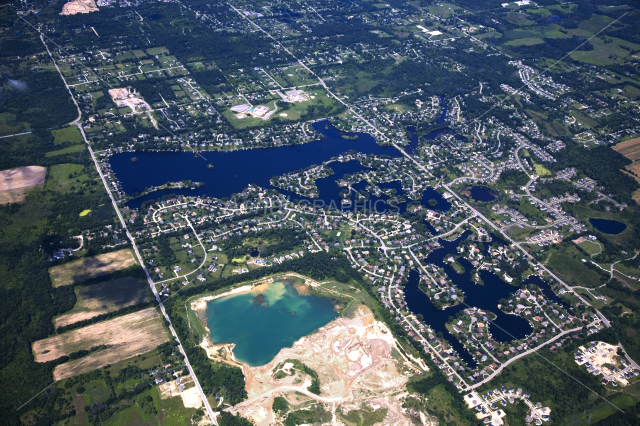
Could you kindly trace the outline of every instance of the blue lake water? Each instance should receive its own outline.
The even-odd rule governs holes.
[[[619,234],[627,229],[627,225],[622,222],[611,220],[606,219],[590,218],[589,221],[592,226],[597,230],[603,233],[610,234]]]
[[[257,287],[249,292],[212,300],[207,305],[207,324],[210,331],[211,340],[215,343],[235,343],[234,354],[237,359],[251,366],[264,365],[271,361],[282,348],[289,347],[298,339],[309,334],[337,317],[332,299],[310,295],[300,296],[290,281],[284,280]]]
[[[124,191],[128,194],[142,192],[146,187],[158,186],[170,181],[190,180],[194,182],[204,182],[205,186],[194,189],[158,191],[132,201],[129,206],[137,209],[144,201],[156,199],[168,194],[176,194],[222,198],[241,192],[250,184],[255,184],[265,188],[272,188],[269,181],[272,177],[281,175],[329,160],[352,149],[365,154],[386,155],[393,157],[401,156],[400,152],[393,147],[379,145],[371,135],[364,133],[358,133],[358,139],[346,139],[341,137],[340,132],[326,121],[313,123],[313,128],[323,134],[323,139],[303,144],[270,148],[240,150],[228,152],[206,152],[202,153],[206,160],[187,152],[131,152],[116,154],[110,157],[111,168],[121,183]],[[331,168],[339,168],[341,163],[331,163]],[[343,176],[336,172],[332,182],[335,186],[335,178]],[[209,163],[214,165],[213,169],[206,168]],[[138,158],[137,162],[130,162],[133,157]]]
[[[159,199],[166,195],[174,194],[194,196],[228,197],[235,193],[241,193],[250,183],[269,189],[274,188],[270,183],[271,178],[323,162],[351,150],[366,154],[400,157],[400,152],[392,147],[378,145],[374,137],[365,133],[358,133],[358,139],[346,139],[341,137],[341,133],[327,121],[313,123],[314,129],[323,134],[323,139],[299,145],[270,148],[241,150],[229,152],[208,152],[202,153],[206,160],[187,152],[141,152],[116,154],[110,157],[110,165],[126,194],[133,194],[144,191],[146,187],[158,186],[170,181],[190,180],[194,182],[204,182],[204,186],[194,189],[177,189],[157,191],[130,201],[127,205],[132,208],[138,208],[146,201]],[[351,205],[343,205],[339,194],[344,188],[337,185],[336,181],[346,174],[353,174],[365,169],[357,160],[343,163],[333,162],[328,166],[336,172],[329,177],[318,179],[316,183],[322,203],[346,210],[366,208],[380,212],[405,213],[406,203],[389,205],[387,196],[378,197],[373,195],[365,202],[355,203],[355,192],[350,197]],[[447,211],[452,205],[432,188],[426,188],[422,205],[432,198],[439,203],[432,209]],[[404,194],[399,180],[380,184],[381,188],[395,188],[398,196]],[[278,188],[277,190],[295,200],[315,201]],[[364,190],[367,184],[363,181],[353,187],[357,190]],[[213,169],[206,168],[209,163],[214,165]],[[134,157],[138,158],[136,162],[130,161]]]
[[[447,330],[446,324],[450,317],[470,306],[494,313],[497,318],[489,324],[489,329],[494,339],[499,342],[506,342],[516,339],[524,338],[532,332],[532,327],[526,319],[500,311],[497,306],[500,299],[505,298],[518,289],[505,282],[492,272],[486,271],[480,271],[480,276],[485,285],[475,284],[471,279],[471,272],[473,265],[465,259],[461,258],[457,260],[465,269],[464,274],[459,274],[448,264],[444,262],[445,257],[455,253],[460,243],[470,235],[470,231],[466,231],[459,238],[453,241],[439,240],[442,247],[430,253],[423,263],[431,263],[444,268],[446,274],[459,289],[464,292],[464,303],[443,310],[435,308],[426,294],[419,289],[418,284],[420,276],[419,272],[415,270],[411,271],[405,291],[405,297],[409,310],[416,314],[422,314],[425,322],[436,332],[441,332],[451,345],[471,368],[475,368],[477,364],[458,339]]]

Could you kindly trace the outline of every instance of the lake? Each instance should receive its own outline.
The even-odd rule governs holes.
[[[244,191],[250,183],[268,189],[274,188],[270,183],[271,178],[323,162],[352,150],[371,155],[386,155],[399,158],[402,154],[393,147],[379,145],[371,135],[364,133],[346,133],[350,136],[358,135],[356,139],[341,138],[341,133],[327,121],[313,123],[314,129],[323,134],[323,139],[303,144],[270,148],[240,150],[228,152],[202,152],[206,160],[189,152],[132,152],[113,154],[109,160],[112,169],[126,194],[135,194],[153,186],[158,186],[170,181],[190,180],[194,182],[204,182],[204,186],[193,189],[176,189],[157,191],[135,199],[126,204],[131,208],[140,208],[144,202],[158,199],[171,194],[223,198]],[[342,205],[339,193],[345,187],[339,187],[336,182],[346,174],[354,174],[365,169],[358,161],[333,162],[328,165],[335,173],[328,177],[315,180],[320,194],[316,200],[343,210],[363,209],[402,214],[406,211],[406,202],[398,205],[388,203],[388,197],[371,195],[366,202],[355,203],[355,192],[350,196],[351,205]],[[432,188],[426,188],[422,204],[434,198],[437,202],[433,209],[447,211],[452,205]],[[380,188],[395,188],[398,196],[404,193],[399,180],[380,184]],[[315,201],[276,187],[280,192],[294,200]],[[363,180],[352,187],[357,190],[364,190],[367,184]],[[209,163],[214,165],[213,169],[206,168]],[[138,158],[136,162],[130,161],[134,157]]]
[[[112,169],[127,194],[142,192],[145,188],[162,185],[166,183],[187,180],[205,183],[203,187],[193,189],[158,191],[132,201],[128,207],[138,208],[144,201],[158,199],[164,195],[173,194],[222,198],[241,192],[251,183],[264,188],[272,188],[269,182],[271,178],[323,162],[352,150],[371,155],[386,155],[399,158],[401,154],[395,147],[378,145],[375,138],[365,133],[348,133],[349,136],[357,135],[357,139],[346,139],[341,137],[341,133],[327,121],[313,123],[313,128],[324,136],[321,140],[301,144],[269,148],[251,149],[222,152],[215,151],[202,153],[204,159],[189,152],[130,152],[114,154],[109,159]],[[347,165],[350,174],[363,166]],[[340,168],[348,163],[330,163],[331,168]],[[333,183],[343,175],[337,171],[333,178]],[[209,163],[214,164],[212,169],[206,168]],[[137,162],[131,162],[132,157],[137,157]]]
[[[600,232],[608,234],[619,234],[626,230],[627,226],[625,223],[613,220],[594,218],[590,218],[589,221],[594,228]]]
[[[295,341],[321,327],[337,317],[332,299],[310,295],[300,295],[290,280],[283,280],[255,287],[249,292],[211,300],[207,305],[207,323],[213,343],[235,343],[234,354],[238,360],[252,366],[259,366],[269,363],[282,348],[291,347]]]

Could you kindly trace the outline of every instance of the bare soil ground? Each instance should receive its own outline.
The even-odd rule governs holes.
[[[107,348],[88,356],[67,362],[56,367],[54,371],[54,379],[58,380],[112,364],[148,352],[163,343],[169,340],[169,336],[163,325],[162,318],[154,308],[144,310],[88,326],[35,342],[32,347],[36,362],[47,362],[80,350],[88,350],[99,345],[108,345]]]
[[[39,166],[27,166],[8,170],[0,171],[0,204],[5,204],[23,201],[28,191],[33,188],[44,184],[46,173],[46,168]]]
[[[612,148],[627,158],[633,161],[640,159],[640,138],[636,138],[632,139],[619,143]]]
[[[408,360],[392,355],[396,343],[391,333],[383,323],[376,321],[368,308],[361,306],[352,319],[338,318],[310,335],[299,340],[290,348],[283,348],[269,364],[258,367],[243,366],[249,399],[227,410],[252,419],[257,426],[274,424],[275,418],[272,410],[273,398],[280,395],[285,396],[291,405],[303,408],[305,403],[316,401],[330,405],[335,417],[337,407],[348,410],[367,404],[379,407],[382,400],[388,411],[382,425],[408,425],[412,424],[402,408],[402,398],[406,393],[405,385],[415,366],[408,366]],[[298,359],[318,374],[321,386],[321,395],[314,395],[306,389],[311,383],[310,378],[298,374],[280,379],[274,378],[275,368],[288,359]]]
[[[173,397],[178,395],[182,398],[183,404],[185,408],[200,408],[203,404],[192,377],[189,375],[185,375],[176,380],[164,383],[158,386],[161,399]],[[179,386],[185,386],[181,392]]]
[[[80,283],[87,280],[123,269],[137,264],[133,252],[129,249],[125,249],[117,251],[86,258],[49,268],[49,272],[53,287]]]
[[[94,0],[73,0],[63,5],[62,11],[59,15],[73,15],[79,13],[87,13],[97,11],[99,10]]]
[[[54,321],[55,328],[68,325],[129,306],[145,302],[152,299],[148,286],[144,281],[129,277],[125,277],[89,286],[76,288],[77,303],[71,312],[58,317]]]

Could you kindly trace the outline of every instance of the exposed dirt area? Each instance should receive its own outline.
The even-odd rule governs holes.
[[[163,325],[162,318],[154,308],[147,309],[88,326],[35,342],[32,347],[36,362],[48,362],[81,350],[87,350],[102,345],[107,345],[107,348],[93,354],[57,366],[54,371],[54,379],[58,380],[118,362],[149,351],[169,340],[169,336]]]
[[[406,394],[405,385],[415,366],[408,367],[404,359],[392,356],[392,350],[396,345],[395,339],[384,323],[376,321],[368,308],[360,306],[352,319],[338,318],[310,335],[295,342],[292,348],[283,348],[269,364],[258,367],[243,366],[249,399],[227,410],[251,418],[257,426],[274,424],[274,415],[271,409],[275,396],[285,396],[293,407],[314,400],[324,404],[331,411],[336,424],[341,424],[336,414],[338,407],[344,412],[359,408],[364,405],[382,407],[388,410],[382,425],[412,425],[401,406],[401,400]],[[274,368],[288,359],[299,360],[318,374],[321,390],[321,395],[312,394],[307,388],[311,383],[311,378],[288,375],[280,379],[274,378]]]
[[[640,138],[635,138],[620,143],[613,146],[614,151],[615,150],[627,158],[633,161],[640,159]]]
[[[170,398],[178,395],[182,398],[183,404],[185,408],[200,408],[203,404],[192,377],[188,375],[178,378],[173,381],[162,383],[158,388],[161,399]]]
[[[8,204],[23,201],[28,191],[44,184],[46,173],[46,168],[39,166],[29,166],[13,169],[0,171],[0,204]]]
[[[145,302],[152,299],[152,296],[145,281],[135,279],[130,277],[125,277],[89,286],[76,288],[77,303],[71,312],[58,317],[54,321],[55,328],[68,325],[129,306]]]
[[[94,12],[99,10],[94,0],[73,0],[63,5],[61,15],[72,15],[80,13],[87,13]]]
[[[116,251],[86,258],[49,268],[49,272],[53,287],[57,287],[71,284],[75,284],[120,270],[137,264],[133,252],[129,249]]]

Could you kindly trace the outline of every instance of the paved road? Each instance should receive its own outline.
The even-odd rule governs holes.
[[[107,181],[103,174],[98,161],[86,136],[81,123],[82,116],[80,108],[46,43],[45,43],[43,34],[41,32],[40,37],[56,69],[59,73],[70,95],[78,110],[78,117],[70,124],[77,126],[82,135],[95,166],[117,214],[118,218],[130,241],[133,249],[144,271],[151,289],[155,297],[159,307],[165,319],[169,325],[170,332],[178,344],[178,348],[184,356],[184,361],[193,379],[201,399],[209,416],[215,425],[218,425],[215,415],[203,391],[195,373],[181,344],[178,336],[171,324],[170,319],[163,305],[160,297],[151,278],[135,243],[135,239],[130,233],[123,217],[114,198]],[[201,241],[190,222],[187,220],[189,225],[202,245]]]
[[[582,330],[582,326],[577,328],[565,331],[557,335],[551,339],[529,350],[517,355],[503,363],[490,375],[482,381],[469,386],[468,385],[468,390],[474,389],[493,379],[496,376],[507,366],[512,363],[525,356],[535,352],[541,348],[549,344],[570,333]]]
[[[28,131],[26,132],[18,133],[9,135],[1,136],[0,135],[0,139],[9,138],[24,135],[30,134],[33,132]]]

